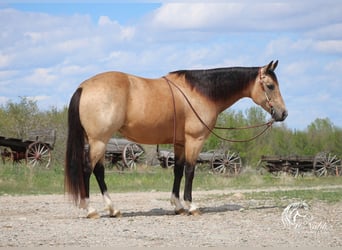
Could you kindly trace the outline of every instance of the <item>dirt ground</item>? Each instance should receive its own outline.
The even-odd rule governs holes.
[[[202,213],[200,216],[175,215],[169,201],[170,193],[163,192],[115,193],[111,194],[116,206],[124,215],[120,218],[108,218],[106,211],[102,210],[103,204],[101,196],[95,194],[91,196],[93,206],[100,210],[101,219],[84,219],[85,212],[74,207],[64,195],[15,196],[0,196],[0,247],[34,247],[45,246],[64,247],[89,246],[94,247],[147,246],[151,247],[176,246],[193,246],[197,247],[212,246],[220,247],[225,246],[281,247],[288,246],[314,246],[319,247],[342,246],[342,203],[327,204],[322,202],[311,202],[309,211],[302,212],[298,210],[302,216],[295,217],[292,225],[282,223],[285,205],[274,204],[271,200],[259,201],[246,199],[244,191],[228,190],[212,191],[195,191],[193,196]],[[305,213],[310,215],[310,219],[303,219]]]

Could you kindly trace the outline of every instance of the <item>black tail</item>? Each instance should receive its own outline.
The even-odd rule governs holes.
[[[81,198],[85,198],[85,188],[83,178],[83,171],[85,167],[85,158],[84,154],[85,144],[85,132],[80,120],[79,109],[80,98],[82,93],[82,88],[78,88],[72,97],[70,101],[68,112],[68,133],[66,153],[65,166],[65,176],[64,183],[65,191],[69,193],[76,204],[78,204]]]

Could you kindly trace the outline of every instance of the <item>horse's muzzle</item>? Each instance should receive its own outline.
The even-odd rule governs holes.
[[[287,110],[285,110],[278,112],[273,109],[271,111],[272,118],[276,121],[284,121],[288,115],[288,114]]]

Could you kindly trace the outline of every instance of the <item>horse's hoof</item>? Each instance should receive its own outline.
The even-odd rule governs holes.
[[[118,218],[122,217],[122,215],[120,211],[121,210],[111,210],[109,216],[111,217]]]
[[[120,211],[121,210],[117,210],[112,207],[113,206],[109,206],[104,209],[109,211],[109,217],[115,217],[119,218],[117,217],[122,217],[122,215]]]
[[[183,208],[182,208],[178,210],[175,210],[175,214],[178,215],[186,215],[187,213],[185,209]]]
[[[189,211],[189,215],[198,216],[202,214],[199,209],[195,209],[191,211]]]
[[[99,219],[100,217],[99,213],[96,211],[91,211],[93,212],[89,212],[87,215],[87,218],[94,219]]]

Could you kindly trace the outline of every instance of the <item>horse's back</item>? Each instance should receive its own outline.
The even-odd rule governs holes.
[[[157,143],[158,140],[167,141],[174,135],[166,132],[172,131],[174,113],[171,99],[170,90],[164,79],[149,79],[119,72],[107,72],[96,75],[85,81],[80,86],[83,90],[80,105],[80,113],[82,123],[87,133],[88,137],[95,137],[105,141],[114,133],[119,130],[123,135],[132,140],[144,143]],[[159,138],[165,136],[165,139]],[[163,136],[158,134],[164,134]]]
[[[80,84],[80,88],[81,87],[87,91],[88,90],[95,88],[99,90],[99,88],[103,88],[106,89],[111,88],[115,88],[120,86],[124,87],[128,87],[129,81],[128,83],[128,79],[129,75],[121,72],[111,71],[107,72],[104,72],[91,77]]]

